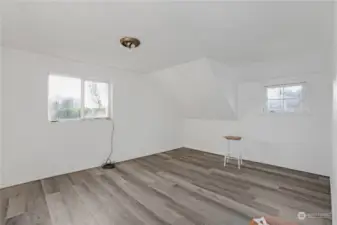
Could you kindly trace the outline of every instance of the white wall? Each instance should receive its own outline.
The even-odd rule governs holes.
[[[269,62],[233,67],[229,70],[241,77],[241,83],[238,88],[237,106],[239,119],[230,121],[193,119],[182,120],[176,100],[161,92],[152,76],[133,74],[109,68],[102,68],[22,51],[5,48],[3,52],[4,97],[3,101],[4,127],[4,137],[3,164],[5,185],[10,185],[100,165],[110,149],[110,139],[111,123],[107,121],[91,121],[60,123],[49,123],[47,119],[47,79],[49,73],[68,74],[77,77],[110,80],[114,85],[114,121],[116,126],[113,158],[117,162],[184,146],[222,154],[227,145],[222,136],[229,134],[243,135],[245,139],[245,147],[244,158],[315,173],[329,175],[331,171],[331,150],[329,127],[331,115],[331,79],[324,75],[320,64],[314,63],[318,59],[311,57],[289,62]],[[260,114],[264,98],[263,84],[276,82],[293,80],[308,81],[308,93],[306,105],[310,111],[304,115],[270,116]],[[194,77],[190,75],[186,82]]]
[[[3,71],[2,66],[2,27],[1,14],[0,17],[0,187],[3,186],[3,158],[2,154],[3,152],[3,148],[2,129],[2,103],[3,89],[2,78],[3,80],[2,71]],[[1,218],[1,214],[0,216]]]
[[[332,166],[331,187],[331,192],[332,196],[331,201],[332,201],[333,225],[337,224],[337,137],[337,86],[337,73],[336,75],[337,68],[336,70],[337,62],[335,57],[335,63],[334,67],[335,79],[333,85],[333,105],[332,126],[332,156]],[[335,54],[337,54],[337,47],[335,50]]]
[[[159,86],[175,99],[181,110],[185,118],[220,119],[234,119],[236,115],[235,112],[236,108],[235,104],[232,104],[235,97],[236,91],[232,90],[226,89],[226,84],[231,85],[232,80],[224,80],[229,83],[220,82],[223,81],[218,75],[214,73],[211,67],[210,60],[203,58],[198,60],[192,61],[174,66],[163,70],[157,71],[151,74],[153,79],[156,83]],[[228,75],[231,74],[226,69],[220,68]]]
[[[324,73],[323,64],[318,64],[315,57],[305,57],[297,61],[268,62],[255,64],[245,67],[238,67],[238,74],[241,74],[241,83],[238,89],[238,105],[239,119],[235,121],[185,120],[184,139],[184,146],[200,149],[216,153],[222,153],[227,150],[227,145],[221,136],[231,134],[244,136],[244,158],[255,161],[326,175],[331,175],[331,140],[330,136],[331,110],[331,77]],[[297,81],[307,81],[305,104],[308,111],[303,114],[293,115],[268,115],[261,113],[265,102],[265,84],[277,84]]]
[[[184,146],[189,148],[201,150],[210,152],[218,154],[224,154],[224,150],[227,150],[227,144],[223,136],[230,135],[240,135],[238,128],[238,121],[211,120],[193,119],[184,119]],[[235,149],[237,144],[233,142],[233,149]]]
[[[239,105],[240,117],[239,128],[245,138],[245,154],[248,159],[314,173],[329,175],[331,174],[331,164],[329,159],[331,158],[330,128],[331,92],[331,80],[324,79],[323,76],[302,78],[309,83],[307,83],[305,106],[309,111],[302,114],[294,115],[266,115],[260,112],[265,100],[264,83],[248,83],[239,86]]]
[[[333,12],[334,16],[333,20],[332,33],[332,42],[333,46],[331,49],[331,62],[330,60],[331,65],[330,67],[332,76],[334,81],[333,84],[333,95],[332,104],[333,108],[332,115],[332,124],[331,128],[332,132],[331,138],[332,136],[332,166],[331,187],[332,215],[332,219],[333,225],[337,225],[337,38],[337,5],[334,1]]]
[[[239,77],[236,69],[229,66],[223,63],[214,60],[208,59],[209,66],[217,82],[216,85],[218,91],[218,95],[225,96],[223,97],[227,100],[231,107],[234,113],[234,117],[231,119],[237,119],[238,101],[238,90],[237,92],[238,87],[238,83]],[[216,104],[218,105],[218,101]]]
[[[182,146],[181,133],[181,119],[177,113],[171,99],[165,97],[158,92],[149,81],[146,75],[133,74],[109,68],[101,68],[42,55],[12,49],[4,48],[3,54],[4,80],[4,97],[3,101],[4,125],[4,149],[3,153],[4,185],[7,186],[51,176],[89,168],[99,166],[108,154],[110,149],[111,121],[104,120],[64,122],[60,123],[49,123],[47,116],[47,81],[49,73],[61,74],[84,78],[92,78],[112,81],[114,86],[113,117],[115,125],[114,152],[112,159],[116,161],[126,160],[158,152],[177,148]]]

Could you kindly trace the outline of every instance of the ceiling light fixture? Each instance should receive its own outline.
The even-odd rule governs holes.
[[[132,49],[136,48],[140,45],[140,41],[136,38],[132,37],[124,37],[120,39],[120,41],[121,45],[127,48],[131,51]]]

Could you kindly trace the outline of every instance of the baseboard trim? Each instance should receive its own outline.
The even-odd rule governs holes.
[[[262,162],[259,162],[248,160],[244,158],[244,161],[247,161],[253,164],[270,167],[274,169],[287,170],[291,172],[292,171],[296,174],[301,174],[305,176],[312,177],[318,177],[322,179],[323,180],[329,180],[330,182],[330,177],[325,175],[317,174],[305,171],[298,170],[290,168],[280,166],[266,163]],[[188,149],[190,150],[197,151],[212,155],[219,156],[223,156],[223,154],[218,153],[210,152],[206,150],[193,148],[191,147],[180,147],[173,149],[160,151],[149,154],[143,155],[138,157],[134,157],[129,159],[121,160],[116,161],[116,165],[125,162],[137,159],[139,159],[162,153],[184,149]],[[77,172],[89,169],[94,168],[100,167],[100,165],[97,165],[72,171],[69,171],[65,173],[60,173],[28,181],[5,185],[3,183],[0,187],[0,190],[5,188],[12,187],[23,184],[35,181],[65,174]]]
[[[278,165],[270,164],[263,162],[254,161],[244,158],[243,159],[244,161],[248,161],[249,162],[263,165],[272,167],[276,169],[287,170],[292,171],[296,173],[301,173],[306,176],[318,176],[322,178],[323,179],[330,179],[330,176],[310,172],[296,169],[280,166]],[[223,154],[211,152],[203,149],[199,149],[188,147],[184,147],[182,148],[193,150],[203,152],[212,155],[223,156]]]
[[[65,172],[60,173],[56,173],[48,176],[39,177],[35,179],[21,182],[19,182],[12,184],[4,184],[0,185],[0,190],[3,189],[16,186],[44,179],[56,176],[64,175],[65,174],[78,172],[83,171],[89,169],[96,168],[101,166],[101,164],[99,165],[94,165],[84,168],[77,169]],[[183,147],[181,147],[177,148],[168,150],[164,150],[152,153],[137,157],[137,156],[132,158],[123,160],[119,160],[115,162],[117,166],[120,163],[133,160],[136,159],[145,157],[153,155],[158,154],[165,152],[176,150],[181,148]]]

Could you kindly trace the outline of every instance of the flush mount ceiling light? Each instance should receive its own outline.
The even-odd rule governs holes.
[[[131,50],[138,47],[140,45],[140,41],[136,38],[132,37],[124,37],[120,39],[120,41],[121,45],[129,49],[130,50]]]

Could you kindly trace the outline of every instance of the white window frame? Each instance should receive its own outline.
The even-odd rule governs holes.
[[[291,114],[302,113],[304,110],[304,95],[306,86],[306,82],[299,82],[295,83],[287,83],[281,84],[269,85],[265,86],[265,93],[266,99],[265,103],[264,112],[270,114]],[[268,96],[268,88],[282,88],[291,87],[294,86],[302,86],[302,89],[300,97],[300,105],[296,111],[293,111],[295,112],[285,110],[284,104],[284,100],[288,99],[287,98],[275,99],[269,99]],[[282,100],[283,102],[283,106],[282,110],[276,111],[269,110],[268,103],[269,100]]]
[[[66,77],[80,79],[81,83],[81,105],[80,118],[74,119],[62,119],[53,121],[48,119],[49,122],[54,123],[62,122],[71,121],[98,120],[111,120],[112,116],[112,85],[110,82],[102,80],[92,79],[85,79],[77,77],[69,76],[65,75],[49,74],[48,79],[48,97],[49,95],[49,80],[50,76]],[[107,116],[105,117],[86,117],[84,116],[85,102],[85,81],[95,82],[100,83],[104,83],[108,85],[108,104],[107,111],[108,109]],[[49,97],[47,100],[49,106]],[[49,107],[48,109],[48,115],[49,113]]]

